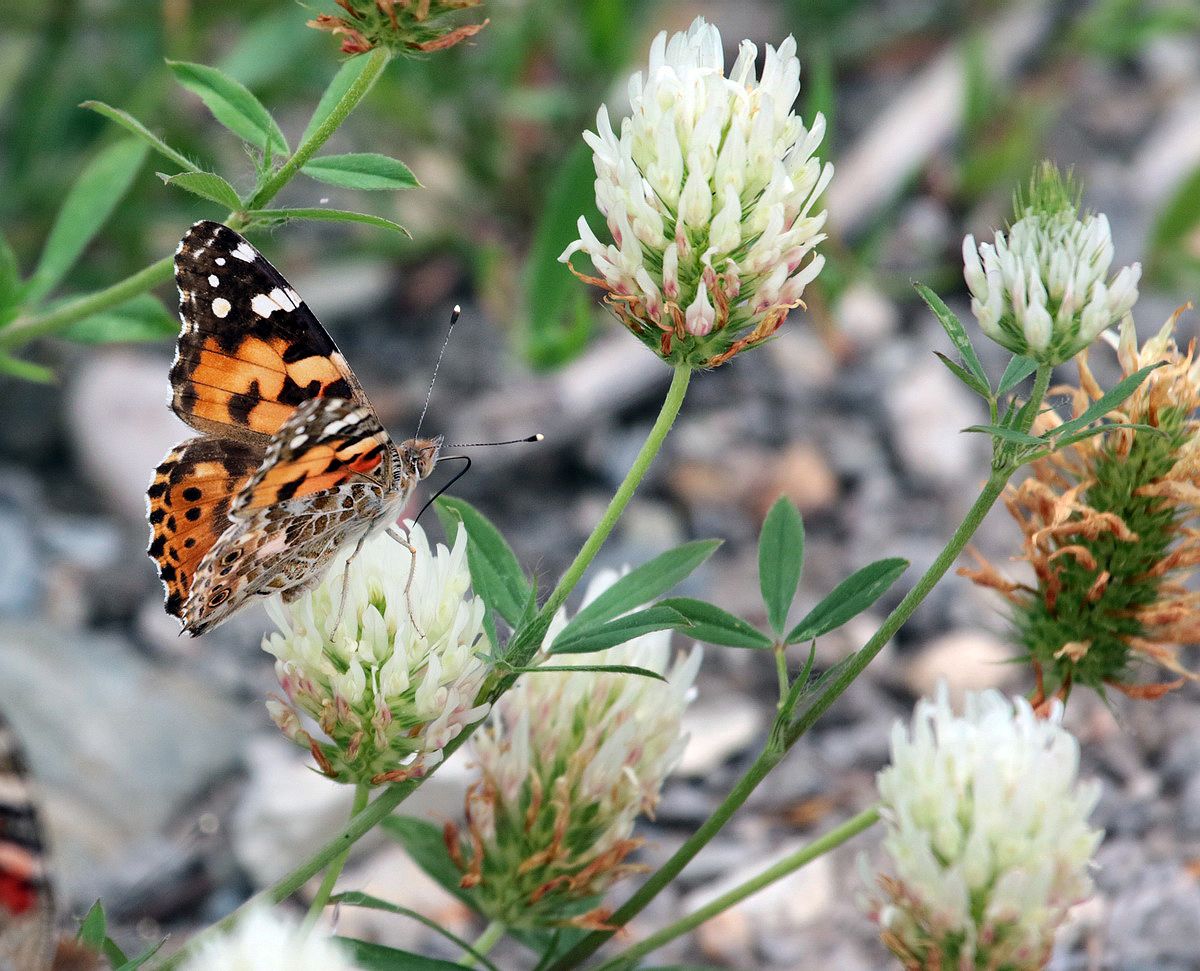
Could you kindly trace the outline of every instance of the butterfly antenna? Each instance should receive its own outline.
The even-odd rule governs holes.
[[[447,443],[442,447],[451,448],[485,447],[527,443],[532,443],[544,441],[544,435],[540,433],[536,433],[526,437],[511,440],[473,443]]]
[[[461,461],[465,465],[451,479],[438,489],[422,507],[412,522],[417,523],[421,517],[435,501],[453,485],[456,481],[462,477],[471,469],[472,461],[469,456],[448,456],[439,460],[439,464],[454,461]]]
[[[452,312],[449,325],[435,365],[421,414],[419,419],[414,437],[419,438],[422,425],[426,415],[440,366],[449,342],[453,329],[461,314],[461,309],[459,305],[455,305]]]

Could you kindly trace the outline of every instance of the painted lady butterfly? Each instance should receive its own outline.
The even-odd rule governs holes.
[[[279,593],[289,602],[317,584],[337,553],[352,544],[356,551],[368,537],[392,525],[417,482],[429,475],[438,459],[441,439],[410,439],[396,446],[385,431],[349,366],[320,323],[278,271],[240,235],[222,224],[203,220],[190,228],[179,244],[174,262],[182,325],[170,374],[173,412],[202,434],[173,448],[158,467],[147,494],[151,539],[148,551],[165,586],[165,607],[191,635],[200,635],[259,597]]]
[[[29,784],[27,770],[14,733],[0,718],[0,971],[89,971],[101,967],[96,955],[70,938],[55,941],[53,903],[44,863],[44,838]]]

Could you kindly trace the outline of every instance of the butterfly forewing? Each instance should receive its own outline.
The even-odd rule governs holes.
[[[320,323],[280,273],[239,234],[217,222],[198,222],[184,235],[175,257],[175,274],[180,296],[181,331],[171,372],[172,408],[187,423],[208,434],[261,441],[274,434],[298,406],[315,397],[335,397],[367,402],[347,363]]]

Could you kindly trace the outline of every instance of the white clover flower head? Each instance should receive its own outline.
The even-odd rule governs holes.
[[[1016,220],[1006,232],[996,231],[993,242],[977,244],[972,234],[963,240],[964,276],[972,296],[972,310],[985,334],[1010,350],[1048,364],[1061,364],[1095,341],[1102,332],[1123,321],[1137,299],[1141,267],[1137,262],[1108,277],[1113,258],[1113,245],[1108,220],[1103,214],[1079,213],[1078,194],[1069,179],[1064,179],[1050,163],[1044,163],[1033,179],[1027,199],[1017,198]]]
[[[279,630],[263,640],[263,648],[276,657],[276,672],[287,699],[268,703],[272,716],[284,734],[311,750],[323,772],[339,780],[377,784],[419,776],[442,759],[442,749],[463,730],[486,715],[488,706],[475,706],[475,698],[491,668],[478,654],[483,638],[484,603],[467,594],[470,578],[466,560],[466,532],[460,528],[451,550],[439,545],[433,553],[420,525],[407,525],[415,554],[385,535],[366,542],[345,573],[344,560],[334,564],[320,585],[288,605],[272,598],[267,607]],[[317,740],[302,727],[304,715],[315,721],[326,740]],[[339,617],[344,575],[348,576],[344,604]],[[411,590],[406,593],[410,567],[413,572]]]
[[[633,866],[623,861],[641,842],[631,837],[636,816],[654,811],[665,778],[676,765],[687,741],[680,728],[702,655],[698,647],[672,660],[669,631],[662,630],[595,654],[543,657],[542,668],[564,664],[632,665],[663,674],[665,682],[634,674],[552,670],[524,675],[500,700],[470,742],[481,774],[466,796],[467,830],[456,854],[467,886],[475,886],[484,912],[513,926],[594,925],[603,920],[595,899]],[[618,576],[610,571],[598,576],[588,587],[585,603],[602,593]],[[565,612],[559,611],[544,640],[549,645],[566,624]]]
[[[267,908],[251,910],[230,932],[205,944],[182,967],[181,971],[357,971],[357,967],[335,941],[318,933],[307,933],[298,924]]]
[[[1094,889],[1087,868],[1103,834],[1086,823],[1099,795],[1098,783],[1078,783],[1079,749],[1076,740],[1060,725],[1061,705],[1043,720],[1023,698],[1010,700],[995,691],[967,694],[962,716],[953,714],[944,682],[933,700],[919,701],[910,726],[898,722],[892,730],[892,764],[877,776],[890,872],[877,878],[884,895],[863,902],[881,928],[884,942],[909,967],[1039,969],[1049,959],[1055,931],[1071,906],[1087,898]]]
[[[795,39],[789,36],[777,49],[768,45],[762,77],[755,77],[756,46],[745,40],[728,75],[718,29],[699,17],[685,33],[659,34],[652,44],[647,72],[634,74],[629,83],[630,113],[615,132],[606,105],[599,107],[596,131],[583,134],[594,153],[597,207],[606,221],[613,243],[602,243],[581,215],[578,237],[559,258],[566,263],[576,251],[586,252],[600,276],[583,278],[607,290],[606,300],[627,327],[657,353],[671,361],[711,367],[765,340],[780,326],[825,263],[813,250],[824,239],[825,211],[815,208],[834,171],[815,156],[825,132],[825,119],[819,113],[808,128],[792,109],[801,86]]]

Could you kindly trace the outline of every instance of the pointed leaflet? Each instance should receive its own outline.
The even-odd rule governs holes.
[[[957,379],[975,393],[986,398],[991,394],[987,386],[962,366],[956,363],[943,353],[939,351],[934,351],[935,356],[946,366]]]
[[[516,626],[522,615],[530,596],[530,586],[513,552],[496,527],[468,503],[460,499],[443,496],[435,503],[436,512],[448,536],[454,535],[460,522],[466,527],[468,536],[468,563],[475,592],[511,625]]]
[[[471,954],[482,964],[493,971],[497,971],[496,967],[484,956],[479,954],[468,942],[454,934],[440,923],[418,912],[364,893],[352,891],[338,894],[329,900],[330,905],[337,905],[355,906],[408,917],[422,924],[450,941],[462,950]]]
[[[933,311],[960,355],[969,372],[985,386],[991,388],[987,376],[964,328],[956,316],[930,288],[920,283],[914,283],[914,287]]]
[[[94,111],[110,119],[133,134],[166,158],[188,171],[200,171],[199,167],[180,152],[174,149],[153,133],[141,122],[129,113],[98,101],[86,101],[81,103],[80,107]]]
[[[558,636],[559,643],[585,628],[597,626],[651,601],[676,585],[688,576],[716,550],[721,540],[705,540],[687,543],[661,554],[617,580],[594,600],[582,608]]]
[[[1016,354],[1009,362],[1001,378],[996,390],[997,397],[1005,395],[1036,370],[1038,361]]]
[[[420,183],[411,171],[403,162],[378,153],[356,153],[352,154],[323,156],[313,159],[301,169],[304,174],[319,181],[345,188],[365,190],[396,190],[420,187]]]
[[[763,523],[759,540],[759,575],[761,592],[771,626],[777,634],[782,634],[800,580],[803,563],[804,533],[802,520],[798,510],[786,497],[781,496],[770,509]]]
[[[1125,378],[1098,399],[1078,417],[1064,423],[1053,430],[1053,435],[1057,438],[1069,435],[1102,418],[1109,412],[1115,409],[1133,394],[1149,374],[1166,362],[1159,362],[1143,368]]]
[[[814,639],[840,626],[870,606],[892,586],[909,565],[907,560],[897,558],[890,558],[875,562],[857,571],[841,583],[796,625],[786,638],[788,644]]]
[[[753,649],[770,649],[773,645],[772,640],[745,621],[712,604],[698,600],[680,597],[667,599],[659,602],[658,606],[674,609],[691,623],[685,631],[687,636],[706,643],[724,646]]]
[[[690,623],[683,615],[671,608],[658,605],[628,613],[602,624],[588,624],[573,628],[569,626],[558,635],[549,647],[552,655],[591,653],[607,649],[629,641],[648,633],[669,629],[690,627]]]
[[[664,682],[668,681],[663,675],[650,669],[629,665],[556,665],[529,667],[506,667],[504,672],[515,674],[529,674],[575,672],[618,673],[645,677]]]
[[[282,208],[284,209],[246,210],[244,214],[252,221],[251,225],[268,225],[284,222],[291,219],[342,222],[355,222],[389,230],[411,238],[411,234],[404,226],[383,217],[351,211],[321,208]]]
[[[269,149],[274,156],[288,154],[288,144],[278,125],[258,99],[243,85],[215,68],[204,65],[168,60],[167,64],[180,84],[200,97],[218,122],[244,140],[265,151]]]
[[[223,178],[215,173],[200,171],[189,171],[173,175],[157,173],[164,183],[178,187],[233,211],[240,209],[242,204],[235,189]]]
[[[89,162],[66,196],[45,244],[38,265],[28,283],[25,298],[30,304],[38,301],[58,285],[105,223],[129,188],[148,150],[145,145],[131,139],[125,139],[103,149]]]
[[[350,955],[354,963],[354,967],[363,971],[462,971],[463,965],[458,963],[426,957],[418,954],[389,947],[384,945],[347,937],[333,937]]]

